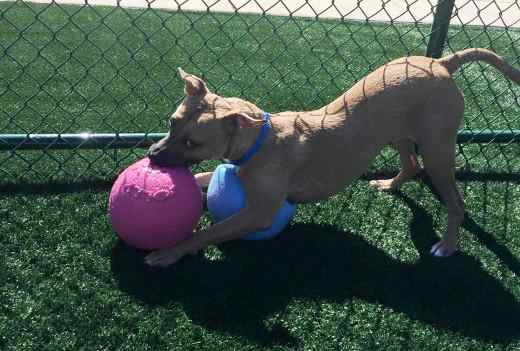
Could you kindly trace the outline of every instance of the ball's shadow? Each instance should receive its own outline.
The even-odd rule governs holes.
[[[413,217],[410,226],[412,240],[422,258],[413,264],[400,262],[364,240],[361,236],[324,225],[295,225],[288,227],[283,234],[274,240],[254,242],[240,241],[219,245],[226,257],[219,261],[209,261],[202,255],[186,258],[169,269],[152,269],[143,264],[144,254],[119,243],[113,250],[112,269],[121,289],[143,302],[152,305],[164,305],[172,302],[180,304],[195,323],[210,328],[240,335],[258,343],[295,345],[299,341],[280,325],[264,325],[264,320],[286,306],[293,298],[309,298],[320,301],[345,302],[355,297],[380,304],[407,315],[411,319],[426,322],[434,326],[484,340],[505,343],[520,337],[520,306],[515,297],[483,269],[475,258],[461,253],[446,259],[431,258],[427,251],[436,240],[431,217],[411,199],[401,194],[397,195],[412,209]]]

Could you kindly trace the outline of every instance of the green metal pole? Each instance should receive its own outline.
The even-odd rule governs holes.
[[[131,148],[146,148],[166,136],[166,133],[122,133],[114,134],[104,133],[100,134],[86,133],[78,134],[0,134],[0,151],[19,150],[33,150],[44,149],[48,150],[81,149],[108,149]],[[458,143],[503,143],[520,142],[520,130],[493,130],[483,131],[461,130],[458,134]]]
[[[501,144],[514,142],[519,143],[520,141],[520,130],[490,130],[486,131],[482,130],[460,130],[458,133],[457,143],[462,143],[503,143]]]
[[[438,58],[442,56],[442,54],[448,31],[452,13],[454,6],[455,0],[438,0],[433,22],[431,29],[430,39],[427,47],[426,56],[429,57]]]

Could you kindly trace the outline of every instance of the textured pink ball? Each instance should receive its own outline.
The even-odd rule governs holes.
[[[136,248],[147,250],[161,249],[173,246],[191,235],[202,213],[202,192],[188,168],[182,167],[159,167],[151,164],[149,159],[145,158],[131,165],[119,175],[112,188],[109,199],[109,216],[115,231],[123,241]]]

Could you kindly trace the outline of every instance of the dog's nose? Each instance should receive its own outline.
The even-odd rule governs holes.
[[[150,159],[152,163],[158,166],[160,166],[164,165],[164,152],[163,148],[157,146],[157,145],[153,144],[148,150],[146,154],[146,156]]]
[[[158,149],[157,145],[155,144],[153,144],[148,148],[147,152],[147,156],[149,156],[157,153]]]
[[[162,146],[157,144],[152,144],[149,148],[147,152],[147,156],[151,157],[155,157],[165,153],[165,148]]]
[[[160,167],[164,167],[168,166],[168,163],[165,159],[161,154],[148,154],[147,156],[150,160],[152,164]]]

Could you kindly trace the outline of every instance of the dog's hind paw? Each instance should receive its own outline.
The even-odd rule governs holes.
[[[393,177],[392,179],[388,179],[372,180],[368,183],[372,186],[382,191],[393,191],[398,189],[398,187]]]
[[[445,241],[441,240],[432,247],[430,251],[431,254],[436,257],[448,257],[454,254],[457,250],[457,249],[456,245],[451,245],[446,243]]]

